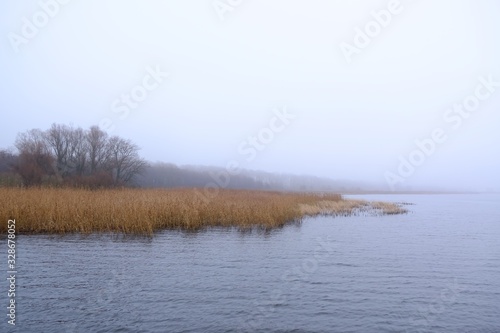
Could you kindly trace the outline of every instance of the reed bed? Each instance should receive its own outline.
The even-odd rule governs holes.
[[[407,212],[397,204],[381,203],[372,203],[356,200],[346,200],[337,194],[317,194],[235,190],[220,190],[218,194],[209,200],[199,195],[199,191],[195,189],[117,189],[91,190],[64,188],[0,188],[0,222],[0,234],[7,233],[7,220],[16,219],[16,232],[27,234],[51,234],[108,232],[130,234],[150,235],[157,231],[167,229],[198,230],[213,227],[261,228],[270,229],[282,227],[288,223],[301,220],[304,216],[327,215],[350,215],[356,212],[371,209],[387,214],[398,214]]]

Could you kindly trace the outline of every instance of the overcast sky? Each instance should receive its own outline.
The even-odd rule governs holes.
[[[223,166],[234,159],[243,168],[365,181],[390,186],[432,186],[481,190],[500,189],[500,83],[500,2],[495,0],[386,1],[364,0],[247,0],[193,1],[171,0],[59,0],[5,0],[0,2],[0,103],[1,115],[0,148],[12,147],[17,133],[33,128],[47,129],[53,122],[85,127],[100,123],[112,133],[130,139],[142,147],[141,155],[150,161]]]

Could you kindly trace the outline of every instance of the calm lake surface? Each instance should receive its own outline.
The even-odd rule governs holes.
[[[232,230],[213,230],[199,233],[163,232],[150,239],[142,238],[122,239],[109,236],[19,236],[17,246],[17,325],[14,331],[7,324],[5,294],[2,303],[4,313],[0,331],[35,332],[500,332],[500,195],[363,195],[350,197],[398,202],[411,202],[410,214],[398,216],[323,217],[307,219],[300,225],[293,225],[268,233],[243,233]]]

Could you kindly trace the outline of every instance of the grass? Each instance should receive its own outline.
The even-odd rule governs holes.
[[[385,203],[371,203],[364,201],[343,199],[341,195],[333,194],[284,193],[278,192],[235,190],[221,190],[211,201],[206,201],[193,189],[119,189],[91,190],[64,188],[0,188],[0,222],[0,234],[7,233],[7,220],[16,219],[16,232],[27,234],[51,234],[109,232],[129,234],[151,235],[156,231],[167,229],[198,230],[213,227],[261,228],[270,229],[282,227],[288,223],[300,221],[306,216],[327,215],[350,215],[369,210],[385,214],[399,214],[407,212],[397,204]]]

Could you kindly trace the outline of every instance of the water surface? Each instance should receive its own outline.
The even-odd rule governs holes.
[[[407,215],[377,217],[307,218],[300,226],[294,225],[268,233],[243,233],[233,230],[213,230],[197,233],[165,231],[150,238],[123,239],[107,236],[19,236],[17,252],[18,256],[17,332],[500,332],[500,195],[383,195],[353,197],[377,200],[414,203]],[[10,330],[4,319],[1,326]]]

